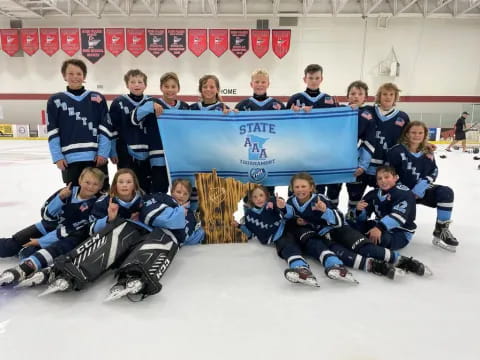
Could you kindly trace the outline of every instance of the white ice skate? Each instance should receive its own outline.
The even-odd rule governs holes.
[[[289,268],[284,271],[284,275],[287,280],[294,283],[300,283],[308,285],[314,287],[320,287],[319,283],[308,267],[300,266],[302,267]]]
[[[104,302],[109,302],[114,301],[123,297],[130,294],[136,294],[142,289],[144,285],[142,281],[138,279],[134,279],[127,282],[125,286],[121,284],[117,284],[113,286],[110,290],[110,294],[104,299]]]
[[[48,269],[44,269],[44,270],[37,272],[34,273],[30,276],[19,282],[14,288],[19,288],[32,287],[40,285],[46,284],[53,281],[53,273]]]
[[[58,278],[50,284],[46,290],[37,296],[41,297],[58,292],[62,292],[66,291],[70,289],[71,285],[69,281],[63,278]]]
[[[0,286],[5,285],[12,284],[10,283],[14,282],[15,278],[14,274],[10,271],[4,271],[0,276]]]
[[[356,280],[351,272],[343,266],[334,266],[324,270],[326,274],[330,279],[343,281],[355,284],[359,284],[360,283]]]

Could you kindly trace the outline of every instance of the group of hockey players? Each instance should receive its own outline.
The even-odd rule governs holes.
[[[169,184],[163,146],[156,119],[166,109],[228,112],[274,110],[309,111],[313,108],[339,107],[335,98],[319,91],[324,69],[316,64],[308,65],[304,72],[306,91],[292,95],[286,104],[267,95],[269,76],[265,70],[256,70],[251,77],[252,97],[244,100],[231,109],[221,101],[219,79],[213,75],[205,75],[199,81],[200,101],[190,106],[178,99],[180,84],[176,73],[165,73],[160,80],[161,98],[146,97],[147,76],[139,70],[129,70],[123,78],[130,93],[116,98],[108,110],[105,98],[100,93],[86,90],[83,85],[87,72],[86,64],[77,59],[69,59],[62,64],[61,71],[68,90],[52,95],[47,104],[49,145],[53,161],[60,170],[66,186],[48,198],[41,210],[42,220],[9,237],[0,239],[0,257],[20,256],[20,264],[0,274],[0,284],[21,287],[49,284],[45,293],[82,289],[110,269],[115,269],[116,282],[106,299],[111,300],[126,296],[134,300],[160,292],[160,279],[182,245],[194,245],[203,242],[204,233],[196,218],[196,189],[186,180],[178,179]],[[264,245],[274,245],[278,254],[288,264],[284,274],[288,281],[319,286],[305,257],[321,261],[328,278],[357,283],[348,268],[359,269],[392,279],[409,271],[418,275],[431,274],[430,269],[418,260],[400,254],[399,250],[408,246],[415,232],[416,203],[438,209],[432,244],[453,252],[459,243],[449,230],[454,196],[451,188],[434,184],[438,171],[433,154],[434,146],[427,142],[428,130],[422,122],[410,120],[407,114],[395,108],[400,91],[395,84],[385,83],[378,89],[373,106],[367,105],[368,87],[363,81],[354,81],[347,89],[348,105],[358,110],[358,167],[355,172],[356,182],[346,184],[349,197],[348,209],[345,215],[337,208],[342,184],[316,185],[309,173],[298,173],[291,178],[288,200],[272,195],[275,188],[258,185],[248,192],[244,216],[240,223],[234,222],[250,238],[256,238]],[[118,169],[109,186],[106,164],[109,157]],[[374,188],[363,197],[367,185]]]

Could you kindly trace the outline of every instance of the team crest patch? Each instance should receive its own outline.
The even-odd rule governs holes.
[[[267,174],[267,172],[265,168],[252,168],[250,171],[249,175],[250,179],[254,182],[260,182],[266,178]]]
[[[395,121],[395,125],[402,127],[405,125],[405,121],[401,118],[399,118]]]
[[[333,105],[334,103],[334,102],[333,98],[329,97],[326,97],[324,103],[326,104]]]
[[[83,212],[87,210],[88,210],[89,207],[88,204],[84,203],[83,202],[79,208],[81,212]]]

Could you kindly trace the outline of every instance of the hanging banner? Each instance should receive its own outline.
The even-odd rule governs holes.
[[[205,29],[189,29],[188,32],[188,49],[198,57],[204,52],[206,51],[207,47],[207,30]]]
[[[239,58],[245,54],[249,49],[249,30],[230,30],[230,50]]]
[[[144,52],[146,47],[145,36],[145,29],[139,28],[126,28],[126,40],[127,46],[126,44],[127,49],[130,53],[136,57],[140,56]]]
[[[72,56],[77,53],[80,49],[80,45],[79,28],[60,28],[60,38],[61,48],[67,55]]]
[[[165,50],[166,49],[165,44],[166,44],[165,37],[165,30],[163,29],[148,29],[146,30],[147,34],[147,48],[150,53],[156,57],[157,57],[162,54]]]
[[[258,58],[262,58],[268,51],[269,49],[270,35],[270,30],[251,30],[251,38],[252,50]]]
[[[117,56],[124,51],[125,47],[125,32],[124,28],[105,28],[105,40],[106,48],[109,52],[115,56]]]
[[[38,29],[36,28],[24,28],[20,29],[20,36],[21,40],[22,48],[23,51],[30,56],[31,56],[36,52],[38,51],[39,47],[39,42]]]
[[[354,173],[358,165],[357,154],[358,111],[347,107],[315,109],[309,112],[279,111],[244,111],[226,115],[219,111],[201,111],[165,110],[158,121],[168,167],[172,180],[183,176],[193,182],[195,173],[210,172],[215,168],[219,176],[231,177],[243,182],[248,181],[270,186],[288,185],[291,177],[298,172],[305,171],[311,174],[317,183],[324,184],[350,182],[354,180]],[[182,133],[182,141],[178,141],[178,133]]]
[[[228,47],[228,29],[209,29],[209,49],[218,57],[224,54]]]
[[[282,58],[287,54],[290,48],[291,30],[272,30],[272,47],[273,51],[277,57],[281,59]]]
[[[80,32],[81,34],[81,39],[82,55],[87,58],[90,62],[94,64],[99,60],[105,55],[104,38],[104,28],[82,28]]]
[[[186,29],[167,29],[167,41],[168,51],[177,58],[185,52],[186,48]]]
[[[56,53],[59,49],[59,32],[57,28],[40,28],[40,46],[43,52],[50,56]]]
[[[19,34],[17,29],[0,29],[1,41],[2,48],[8,55],[12,56],[16,54],[20,49],[20,47]]]

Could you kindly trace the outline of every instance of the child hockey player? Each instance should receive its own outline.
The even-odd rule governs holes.
[[[376,175],[378,188],[367,193],[357,206],[355,227],[368,236],[371,244],[359,248],[357,252],[362,255],[377,258],[383,258],[401,269],[421,275],[432,272],[418,260],[402,256],[396,251],[407,246],[413,237],[416,227],[414,222],[416,208],[414,194],[406,187],[397,183],[398,177],[394,168],[387,166],[382,166],[377,169]],[[375,220],[369,220],[370,215],[375,214]]]
[[[146,132],[142,125],[136,127],[131,120],[131,115],[133,111],[140,103],[149,98],[143,94],[147,84],[147,76],[141,71],[137,69],[132,69],[127,72],[124,77],[125,84],[129,91],[129,94],[120,96],[113,100],[109,112],[113,127],[115,136],[112,142],[112,148],[111,155],[112,161],[117,163],[117,169],[128,168],[132,169],[138,177],[141,188],[146,192],[150,192],[151,172],[150,165],[148,160],[149,154],[148,138]]]
[[[47,122],[49,148],[53,161],[62,172],[62,177],[65,184],[78,185],[78,178],[84,168],[98,166],[107,176],[108,172],[106,165],[111,148],[112,128],[108,117],[108,110],[105,98],[100,93],[86,90],[83,85],[87,72],[87,68],[84,62],[78,59],[70,59],[63,62],[61,69],[62,76],[67,83],[67,91],[53,94],[49,99],[47,104],[48,124]],[[104,189],[108,188],[108,179],[105,180]]]
[[[399,176],[400,182],[411,190],[415,196],[417,204],[422,204],[429,207],[437,208],[437,216],[435,228],[433,232],[433,244],[449,251],[455,252],[458,245],[458,241],[449,230],[454,199],[454,192],[450,187],[433,184],[438,174],[438,169],[435,162],[433,154],[427,147],[428,129],[424,123],[419,121],[415,121],[408,124],[405,128],[400,139],[400,144],[391,148],[387,154],[387,160],[390,166],[394,167]]]
[[[280,256],[285,259],[294,270],[299,272],[299,277],[310,277],[311,273],[306,262],[300,255],[302,251],[309,256],[319,260],[325,268],[325,273],[329,278],[357,283],[353,276],[345,267],[342,261],[330,250],[322,238],[333,229],[343,225],[342,215],[331,204],[325,196],[315,193],[315,184],[312,177],[306,173],[298,173],[292,177],[290,184],[293,196],[288,199],[287,204],[293,208],[294,217],[287,222],[287,232],[294,236],[281,237],[276,243],[277,249]]]
[[[215,110],[219,111],[228,112],[229,109],[227,105],[221,102],[220,91],[220,83],[218,78],[214,75],[205,75],[199,79],[199,84],[198,89],[201,95],[200,101],[191,105],[190,106],[190,110],[200,110],[204,111]]]
[[[268,71],[261,69],[254,71],[251,75],[251,80],[250,85],[253,90],[253,96],[246,99],[237,104],[234,108],[240,111],[250,111],[273,110],[281,110],[286,108],[283,103],[278,100],[267,95],[267,91],[270,84]]]
[[[368,97],[368,88],[367,84],[361,81],[354,81],[348,87],[347,91],[348,105],[358,110],[358,167],[354,174],[357,177],[356,182],[346,184],[349,197],[349,201],[348,206],[350,215],[355,209],[356,205],[361,199],[364,189],[361,184],[361,176],[369,166],[374,151],[375,139],[375,130],[376,128],[372,113],[373,109],[369,106],[365,106],[365,102]],[[338,206],[340,192],[342,184],[331,184],[327,186],[327,196],[334,206]],[[361,192],[359,194],[359,184]]]
[[[97,198],[97,194],[103,185],[104,173],[96,168],[84,168],[78,180],[79,186],[69,185],[53,194],[46,202],[41,210],[42,216],[41,222],[23,229],[9,238],[0,239],[0,257],[16,256],[23,249],[21,256],[26,257],[19,266],[4,271],[0,277],[0,284],[18,283],[37,270],[52,264],[54,258],[68,252],[85,239],[88,235],[89,216]]]
[[[163,147],[157,121],[157,116],[161,115],[164,109],[171,109],[186,110],[190,107],[186,103],[177,99],[177,96],[180,89],[180,85],[178,77],[175,73],[169,72],[162,75],[160,79],[160,88],[162,92],[162,98],[157,99],[153,98],[149,98],[142,101],[137,108],[132,113],[132,122],[145,128],[147,134],[149,150],[149,157],[151,169],[152,183],[150,192],[161,192],[165,193],[168,191],[169,183]]]

